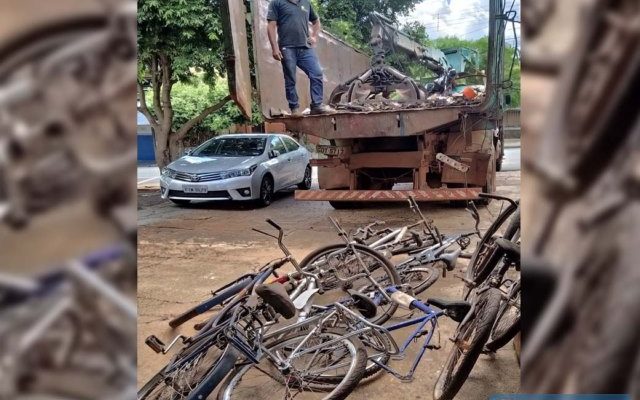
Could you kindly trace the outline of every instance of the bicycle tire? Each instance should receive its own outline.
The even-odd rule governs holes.
[[[458,364],[460,355],[458,344],[454,344],[435,384],[433,396],[434,400],[452,400],[464,384],[476,363],[489,337],[498,312],[502,296],[499,289],[491,288],[481,296],[477,303],[480,308],[475,316],[465,323],[458,326],[456,333],[463,329],[462,339],[468,344],[466,353],[463,353]]]
[[[313,383],[306,386],[314,393],[329,392],[322,400],[343,400],[356,388],[363,376],[367,359],[364,347],[357,338],[344,338],[345,330],[335,329],[326,329],[318,335],[330,336],[333,340],[339,337],[353,355],[347,372],[338,384],[324,383]],[[239,383],[246,379],[245,375],[255,368],[275,381],[280,386],[288,384],[287,379],[279,375],[270,375],[263,371],[254,364],[248,364],[235,369],[222,384],[217,395],[217,400],[229,400],[236,399],[232,395],[237,388]],[[274,353],[288,344],[290,348],[296,348],[295,339],[306,337],[306,333],[300,335],[286,336],[273,342],[269,346],[270,353]],[[262,384],[247,393],[245,397],[239,396],[239,398],[256,399],[260,394],[267,395],[269,399],[273,399],[273,395],[266,390],[267,384]]]
[[[357,244],[353,244],[354,248],[359,252],[365,254],[373,259],[377,260],[376,266],[371,272],[378,270],[378,268],[382,268],[382,274],[385,277],[381,279],[383,286],[395,286],[401,284],[401,280],[394,266],[388,259],[378,252],[366,246]],[[300,268],[311,273],[316,268],[312,265],[323,257],[348,248],[346,244],[332,244],[316,249],[305,257],[300,263]],[[378,312],[375,317],[371,318],[369,321],[375,324],[381,324],[387,321],[394,314],[398,307],[397,303],[391,302],[382,302],[380,308],[384,307],[383,312]],[[331,282],[329,280],[332,276],[326,276],[322,278],[323,284],[328,283],[330,289],[335,289],[330,286]]]
[[[520,330],[520,312],[505,314],[515,308],[506,301],[503,301],[500,307],[496,321],[492,329],[489,341],[487,342],[486,347],[490,351],[494,352],[503,347],[513,339]],[[518,301],[519,303],[521,287],[519,280],[515,285],[517,285],[514,291],[517,292]]]
[[[520,207],[510,204],[496,219],[490,226],[479,241],[469,261],[465,276],[466,282],[474,282],[476,286],[480,283],[477,278],[480,255],[486,250],[493,241],[495,232],[498,232],[505,222],[508,222],[503,237],[508,240],[511,240],[513,236],[517,231],[520,225]],[[463,299],[467,298],[471,289],[466,283],[463,287]],[[513,219],[510,217],[516,213]]]
[[[402,283],[411,285],[414,294],[416,295],[420,294],[426,290],[434,284],[438,280],[440,275],[439,271],[436,267],[432,266],[416,266],[414,267],[410,267],[405,271],[399,274],[401,278]],[[427,279],[420,279],[420,283],[414,286],[411,282],[408,277],[411,273],[418,273],[427,274]]]
[[[174,395],[180,391],[180,398],[186,398],[188,394],[185,387],[181,392],[176,386],[177,384],[186,383],[189,389],[197,389],[200,384],[204,381],[206,377],[215,376],[214,381],[214,385],[219,384],[222,379],[232,370],[239,354],[232,346],[227,345],[224,351],[219,351],[214,355],[215,361],[210,363],[210,366],[202,372],[196,382],[192,381],[187,382],[178,378],[179,382],[175,385],[171,382],[175,381],[175,377],[170,377],[165,373],[166,367],[153,376],[137,393],[137,400],[142,400],[151,399],[150,395],[157,393],[156,398],[160,398],[163,389],[159,386],[164,384],[170,394]],[[172,364],[185,356],[190,356],[192,353],[185,352],[186,354],[179,355],[172,360]],[[199,361],[188,363],[189,369],[199,364]],[[210,349],[219,350],[216,346],[211,346],[207,348],[207,353]],[[185,372],[187,369],[178,369],[178,372]],[[160,392],[154,392],[158,388]]]

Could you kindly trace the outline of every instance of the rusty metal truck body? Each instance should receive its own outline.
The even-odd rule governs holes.
[[[269,0],[250,0],[248,18],[251,27],[256,86],[262,113],[267,121],[282,123],[288,132],[307,136],[309,142],[315,143],[318,156],[311,164],[318,167],[319,190],[297,191],[296,198],[302,200],[330,200],[334,206],[340,206],[339,202],[364,201],[395,201],[406,198],[407,189],[420,200],[457,200],[474,199],[481,190],[491,192],[495,187],[496,159],[502,157],[503,59],[505,18],[503,0],[490,0],[488,63],[485,77],[486,91],[482,101],[451,105],[436,105],[424,102],[406,105],[402,107],[370,111],[341,110],[331,115],[310,115],[294,118],[282,112],[288,108],[284,93],[284,83],[281,64],[273,59],[267,36],[267,11]],[[325,99],[336,88],[368,69],[371,64],[369,56],[356,50],[329,33],[321,32],[317,51],[325,76]],[[230,66],[240,61],[240,53],[247,52],[248,44],[230,34]],[[309,105],[309,87],[307,77],[299,70],[298,77],[298,90],[302,109]],[[246,72],[244,79],[236,74],[231,90],[250,91],[246,84],[251,80]],[[241,16],[245,16],[241,2],[230,0],[227,5],[239,24]]]

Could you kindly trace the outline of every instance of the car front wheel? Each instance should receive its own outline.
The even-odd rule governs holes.
[[[265,176],[262,180],[260,188],[260,195],[259,204],[264,207],[269,206],[272,200],[274,191],[274,186],[272,178],[269,176]]]
[[[311,188],[312,182],[312,170],[310,165],[307,165],[304,176],[303,181],[298,184],[298,188],[302,190],[308,190]]]

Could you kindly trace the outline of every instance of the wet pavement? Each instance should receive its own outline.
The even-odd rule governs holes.
[[[190,307],[207,298],[209,291],[282,255],[274,241],[255,232],[251,228],[270,229],[264,220],[269,217],[279,223],[287,232],[286,242],[298,261],[315,248],[340,241],[328,220],[328,216],[337,217],[348,230],[376,220],[386,220],[389,226],[401,226],[415,218],[404,203],[375,204],[356,210],[334,210],[327,202],[301,202],[293,200],[293,189],[279,194],[269,208],[256,208],[252,205],[239,203],[201,203],[182,208],[160,199],[157,191],[139,191],[138,304],[139,318],[138,341],[138,377],[140,386],[163,366],[171,357],[157,355],[144,345],[144,339],[153,332],[166,343],[178,333],[190,335],[193,331],[191,322],[175,331],[168,327],[168,320]],[[428,351],[418,368],[413,383],[402,383],[390,375],[384,375],[358,388],[350,397],[354,399],[429,399],[440,368],[450,349],[451,343],[448,339],[456,327],[452,321],[442,318],[439,324],[441,350]],[[496,355],[482,355],[457,399],[485,399],[493,393],[512,393],[518,391],[520,372],[512,346],[508,344]],[[472,230],[473,220],[464,209],[441,203],[422,203],[421,210],[432,219],[444,234]],[[449,273],[419,297],[459,298],[462,288],[461,281]],[[520,184],[520,171],[498,172],[498,193],[519,198]],[[494,201],[487,207],[481,207],[482,227],[487,227],[500,210],[502,204]],[[392,366],[406,373],[419,347],[416,343],[409,348],[406,360],[392,362]],[[404,330],[395,335],[399,341],[405,338],[408,331]],[[455,273],[461,273],[465,259],[460,261]],[[398,318],[406,317],[406,313],[398,311]]]

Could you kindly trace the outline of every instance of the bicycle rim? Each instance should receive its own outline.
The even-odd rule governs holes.
[[[428,266],[421,266],[417,267],[412,267],[403,272],[399,273],[403,284],[409,284],[414,294],[420,294],[433,285],[439,279],[439,272],[436,267]]]
[[[491,333],[490,339],[486,346],[490,351],[496,351],[508,343],[517,333],[520,329],[520,285],[515,290],[513,297],[514,305],[504,300],[501,305],[498,316]]]
[[[340,332],[327,331],[319,334],[302,345],[296,353],[305,353],[293,356],[287,369],[279,369],[270,358],[265,358],[258,364],[244,365],[229,377],[218,393],[218,400],[265,400],[297,398],[302,400],[323,399],[344,399],[356,387],[362,376],[366,360],[366,356],[361,344],[355,340],[343,338]],[[289,357],[302,342],[306,335],[287,338],[269,347],[269,352],[281,358]],[[343,377],[338,384],[327,384],[327,377],[339,375]],[[342,338],[335,343],[329,342]]]
[[[386,300],[386,295],[381,292],[380,288],[399,285],[401,281],[394,267],[389,260],[377,252],[365,246],[359,245],[354,246],[355,251],[342,243],[321,248],[308,255],[300,264],[301,269],[309,272],[322,274],[322,284],[325,290],[324,294],[316,297],[315,302],[320,305],[326,305],[343,300],[347,290],[354,290],[379,300],[379,305],[376,316],[369,320],[374,323],[380,324],[386,321],[394,314],[398,307],[396,303]],[[362,277],[345,284],[337,278],[347,279],[365,271],[360,260],[368,270],[369,277]]]

